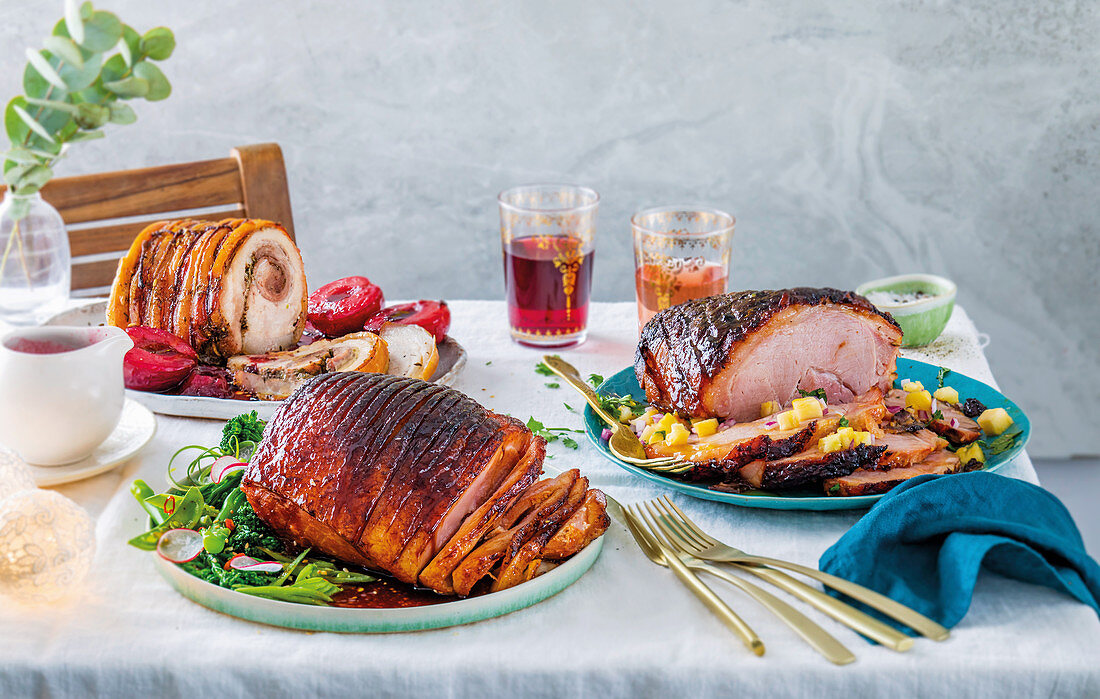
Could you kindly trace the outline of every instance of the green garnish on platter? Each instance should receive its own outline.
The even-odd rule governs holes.
[[[827,402],[827,396],[825,390],[822,388],[818,388],[811,391],[806,391],[801,389],[797,389],[801,397],[815,397]]]
[[[168,479],[171,485],[166,492],[157,494],[143,480],[136,480],[130,490],[150,519],[151,529],[129,540],[130,544],[142,550],[155,551],[188,573],[205,581],[245,594],[300,604],[328,605],[344,584],[361,584],[378,580],[375,576],[350,570],[335,561],[320,557],[309,557],[310,549],[295,552],[255,513],[240,486],[243,470],[262,435],[265,424],[254,411],[229,420],[223,428],[222,440],[218,447],[188,446],[177,451],[168,464]],[[198,550],[170,549],[173,553],[184,552],[179,561],[161,552],[169,531],[186,539]],[[178,480],[172,465],[182,453],[196,454]]]
[[[1018,436],[1022,433],[1022,429],[1018,427],[1014,427],[991,439],[980,441],[983,452],[992,455],[996,455],[1012,449]]]

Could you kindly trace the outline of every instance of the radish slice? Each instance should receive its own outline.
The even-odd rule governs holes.
[[[178,528],[165,532],[160,538],[157,544],[157,552],[164,559],[174,563],[180,564],[188,562],[196,558],[203,549],[202,535],[193,529]]]
[[[220,483],[225,476],[235,472],[243,470],[247,467],[247,463],[241,462],[231,456],[223,456],[216,459],[211,467],[210,476],[211,480],[215,483]]]
[[[261,572],[274,573],[283,571],[283,564],[275,561],[262,561],[243,554],[239,554],[229,560],[227,565],[231,568],[236,570],[252,572]]]

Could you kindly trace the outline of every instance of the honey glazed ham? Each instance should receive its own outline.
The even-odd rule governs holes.
[[[515,419],[491,412],[457,390],[411,378],[353,372],[323,374],[306,382],[287,399],[267,427],[240,485],[257,514],[282,536],[335,557],[444,594],[468,595],[484,589],[497,590],[527,581],[549,565],[574,555],[609,527],[604,496],[574,470],[539,481],[546,443]]]
[[[223,358],[241,354],[258,354],[292,348],[301,336],[306,322],[307,291],[303,265],[299,250],[281,225],[260,219],[228,219],[216,222],[191,220],[157,222],[144,229],[135,239],[126,255],[121,259],[111,291],[107,313],[108,324],[123,328],[140,325],[166,330],[186,340],[201,355],[210,358]]]
[[[770,291],[743,291],[694,300],[659,312],[643,328],[635,359],[635,372],[650,404],[685,417],[753,420],[759,417],[761,404],[772,401],[785,406],[802,392],[823,389],[830,403],[849,402],[873,388],[887,391],[894,377],[902,333],[895,321],[857,294],[834,289],[794,288]]]

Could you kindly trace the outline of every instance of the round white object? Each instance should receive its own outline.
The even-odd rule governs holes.
[[[71,500],[53,491],[35,489],[18,492],[0,502],[0,593],[24,602],[41,604],[56,601],[77,589],[87,575],[93,559],[95,546],[93,521],[87,513]]]
[[[0,445],[0,503],[10,496],[22,491],[35,489],[36,485],[29,467],[16,453]]]

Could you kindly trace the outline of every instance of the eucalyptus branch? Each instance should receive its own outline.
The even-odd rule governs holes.
[[[1,154],[4,181],[15,196],[9,214],[17,221],[26,216],[30,202],[23,198],[39,191],[53,177],[53,167],[63,157],[69,144],[103,138],[105,124],[130,124],[138,118],[124,101],[140,97],[153,102],[170,96],[171,85],[155,62],[169,58],[176,46],[173,33],[161,26],[140,34],[112,13],[94,9],[91,3],[67,0],[64,18],[58,21],[40,50],[28,49],[23,79],[24,94],[11,99],[4,111],[4,129],[12,147]],[[12,247],[5,245],[4,262]]]

